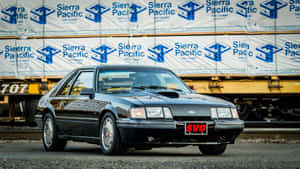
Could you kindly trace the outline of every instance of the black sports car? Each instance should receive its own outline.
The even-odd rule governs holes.
[[[68,140],[82,141],[99,144],[104,154],[117,154],[125,152],[127,148],[144,149],[150,149],[154,147],[171,146],[177,147],[191,145],[198,146],[200,150],[203,154],[222,154],[225,150],[227,144],[233,144],[236,138],[242,131],[244,127],[243,121],[239,120],[238,114],[235,107],[232,103],[213,97],[196,94],[190,89],[171,71],[165,68],[145,66],[107,66],[88,67],[77,69],[71,72],[46,94],[40,99],[35,117],[43,132],[42,136],[44,147],[47,151],[63,150]]]

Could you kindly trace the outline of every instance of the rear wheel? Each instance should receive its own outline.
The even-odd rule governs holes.
[[[43,126],[42,130],[43,135],[42,138],[44,147],[46,151],[63,151],[67,143],[67,140],[64,140],[58,139],[57,134],[56,125],[55,121],[53,117],[50,113],[48,113],[44,116],[43,121]]]
[[[110,113],[106,113],[102,119],[101,121],[99,133],[100,141],[101,148],[104,154],[107,155],[121,154],[125,152],[125,147],[122,145],[119,132],[116,126],[114,116]]]
[[[227,145],[225,144],[222,144],[218,145],[213,145],[199,146],[199,150],[203,153],[201,154],[208,155],[220,155],[224,153],[226,149]]]

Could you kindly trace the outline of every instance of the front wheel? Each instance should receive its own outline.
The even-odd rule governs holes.
[[[102,119],[101,121],[99,133],[100,141],[101,148],[104,154],[107,155],[121,154],[125,152],[125,148],[121,143],[120,135],[115,123],[115,119],[113,115],[110,113],[106,113]]]
[[[67,143],[67,140],[64,140],[58,139],[57,135],[56,124],[54,119],[52,115],[48,113],[44,116],[43,121],[43,126],[42,130],[43,135],[42,138],[44,147],[46,151],[63,151]]]
[[[213,145],[199,146],[199,150],[203,153],[201,154],[208,155],[220,155],[224,153],[226,149],[227,145],[225,144],[222,144],[218,145]]]

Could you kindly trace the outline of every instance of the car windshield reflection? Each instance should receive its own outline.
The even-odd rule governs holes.
[[[185,93],[191,93],[189,89],[185,86],[183,82],[172,73],[168,71],[164,70],[151,71],[135,70],[129,70],[131,71],[123,70],[117,70],[119,71],[113,70],[115,71],[104,71],[100,72],[98,80],[98,91],[105,93],[112,93],[129,92],[137,90],[164,90],[180,92]]]

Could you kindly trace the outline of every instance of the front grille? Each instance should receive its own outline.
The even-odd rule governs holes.
[[[210,121],[211,119],[212,118],[208,116],[204,117],[206,116],[202,117],[192,117],[180,116],[176,116],[172,118],[177,121]]]

